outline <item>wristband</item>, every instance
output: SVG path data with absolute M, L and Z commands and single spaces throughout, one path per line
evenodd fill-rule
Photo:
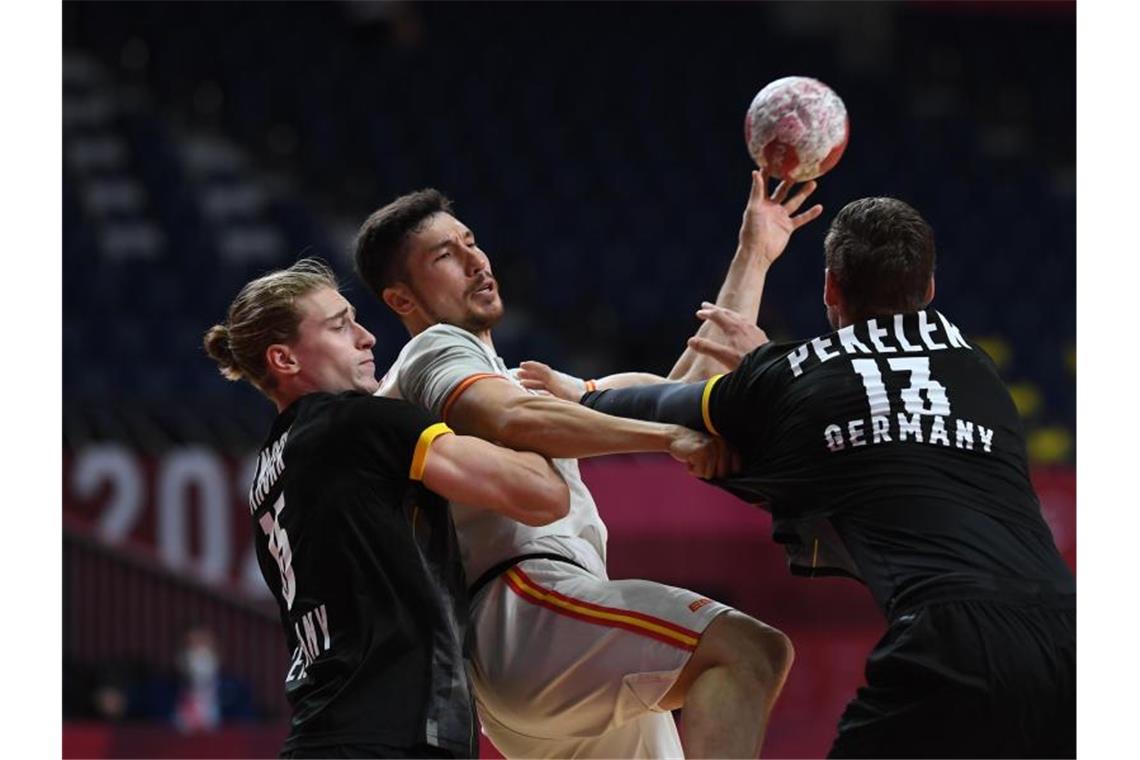
M 585 392 L 594 392 L 597 388 L 597 384 L 595 379 L 585 380 Z

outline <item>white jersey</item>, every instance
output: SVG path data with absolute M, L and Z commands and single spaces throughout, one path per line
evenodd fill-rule
M 569 486 L 570 506 L 567 516 L 548 525 L 537 527 L 528 526 L 489 510 L 452 502 L 452 512 L 468 582 L 473 583 L 488 569 L 505 560 L 527 553 L 554 553 L 571 558 L 587 569 L 604 576 L 607 531 L 590 493 L 581 478 L 576 459 L 554 459 L 553 463 Z M 487 376 L 498 376 L 526 391 L 500 357 L 469 331 L 450 325 L 438 324 L 422 332 L 407 343 L 385 376 L 376 395 L 403 399 L 429 410 L 445 421 L 449 407 L 472 382 L 503 382 Z

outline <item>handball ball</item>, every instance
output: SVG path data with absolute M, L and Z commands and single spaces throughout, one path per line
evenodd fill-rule
M 747 112 L 745 123 L 745 136 L 749 152 L 757 165 L 775 177 L 800 182 L 820 177 L 834 167 L 839 160 L 848 142 L 849 127 L 846 109 L 842 101 L 834 91 L 818 80 L 806 77 L 793 76 L 779 79 L 768 84 L 755 96 Z

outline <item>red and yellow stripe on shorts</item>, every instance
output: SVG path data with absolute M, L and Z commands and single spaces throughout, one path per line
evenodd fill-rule
M 541 586 L 535 582 L 517 566 L 508 570 L 503 577 L 509 588 L 527 601 L 545 607 L 563 615 L 606 627 L 620 628 L 655 639 L 690 652 L 696 649 L 701 634 L 665 620 L 634 611 L 612 608 L 573 598 Z

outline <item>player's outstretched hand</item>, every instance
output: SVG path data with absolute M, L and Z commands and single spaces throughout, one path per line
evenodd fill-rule
M 713 437 L 685 428 L 678 428 L 678 433 L 670 448 L 670 454 L 677 460 L 685 463 L 689 473 L 701 479 L 723 478 L 740 471 L 739 455 L 720 438 Z
M 578 402 L 586 390 L 586 381 L 558 371 L 541 362 L 533 361 L 522 361 L 517 376 L 524 388 L 551 395 L 567 401 Z
M 762 170 L 754 170 L 752 174 L 752 186 L 739 235 L 739 244 L 742 249 L 756 251 L 769 265 L 780 256 L 786 247 L 793 232 L 821 215 L 824 208 L 818 204 L 801 213 L 796 213 L 818 186 L 814 180 L 801 185 L 795 194 L 788 197 L 794 183 L 783 179 L 769 197 L 767 190 L 767 174 Z
M 687 343 L 694 351 L 710 357 L 726 366 L 730 370 L 737 368 L 744 356 L 769 340 L 765 332 L 760 328 L 736 312 L 705 301 L 697 312 L 698 319 L 712 322 L 722 329 L 723 343 L 696 336 L 689 338 Z

